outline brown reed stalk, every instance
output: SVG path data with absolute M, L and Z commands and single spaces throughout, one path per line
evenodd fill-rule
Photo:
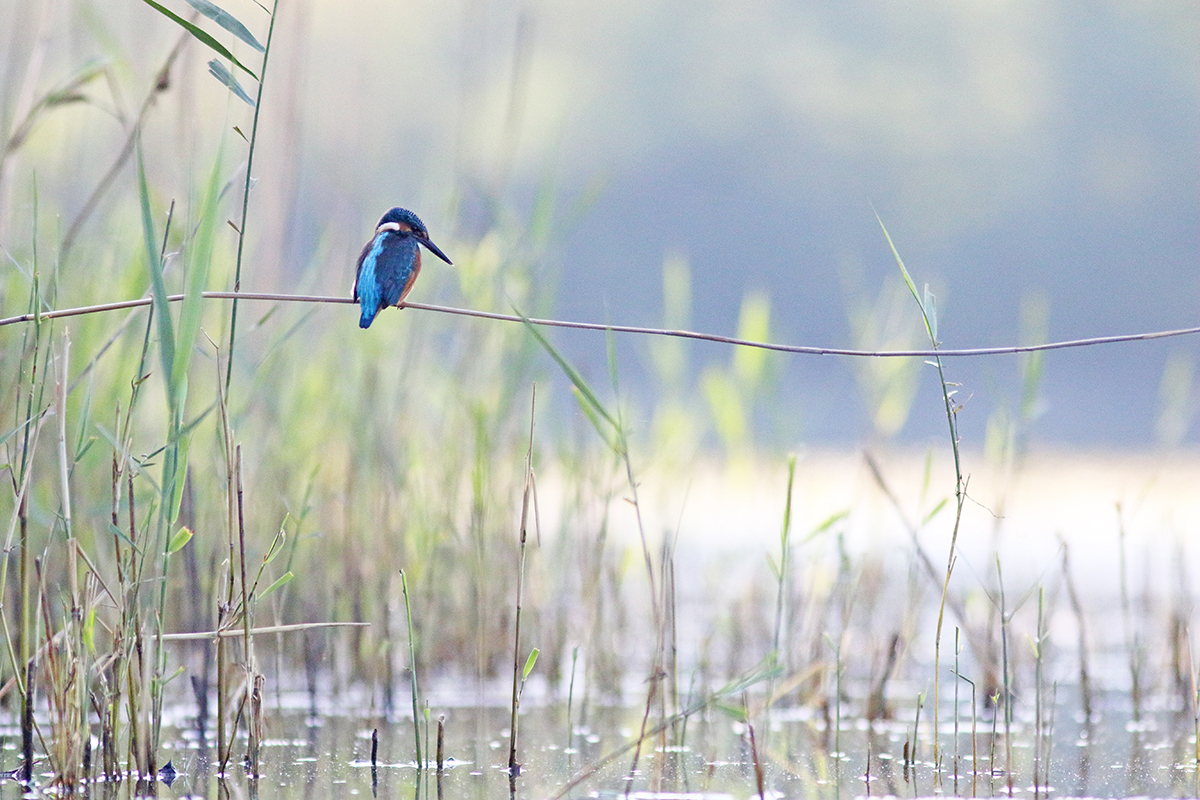
M 436 752 L 436 769 L 439 774 L 444 770 L 444 745 L 445 723 L 445 715 L 443 714 L 438 716 L 437 729 Z
M 829 355 L 866 358 L 895 357 L 903 358 L 972 357 L 1015 354 L 1153 340 L 1200 334 L 1200 326 L 1131 334 L 1122 334 L 1028 345 L 948 349 L 869 350 L 808 346 L 766 342 L 686 330 L 582 322 L 541 318 L 526 318 L 516 315 L 406 301 L 397 307 L 500 321 L 527 323 L 531 325 L 609 332 L 665 336 L 689 339 L 789 353 L 818 356 Z M 0 319 L 0 326 L 152 305 L 152 298 L 142 298 L 44 312 L 37 311 Z M 251 301 L 351 304 L 357 302 L 349 297 L 268 293 L 206 291 L 201 294 L 206 299 L 221 299 Z M 166 295 L 167 302 L 178 302 L 184 300 L 184 294 Z
M 238 545 L 241 593 L 241 616 L 243 628 L 243 646 L 245 691 L 250 694 L 250 712 L 247 722 L 248 738 L 247 763 L 250 774 L 256 778 L 259 774 L 259 753 L 262 724 L 262 700 L 261 695 L 263 680 L 258 671 L 254 653 L 250 598 L 247 582 L 242 448 L 239 443 L 235 448 L 235 461 Z
M 42 427 L 52 408 L 45 400 L 46 384 L 44 377 L 48 370 L 52 348 L 43 346 L 43 327 L 40 320 L 24 333 L 18 363 L 21 367 L 28 363 L 29 376 L 24 401 L 23 421 L 19 427 L 19 458 L 9 458 L 14 495 L 14 516 L 4 543 L 4 558 L 0 559 L 0 604 L 7 595 L 8 555 L 12 550 L 14 532 L 19 532 L 19 609 L 20 623 L 15 646 L 6 615 L 0 613 L 0 623 L 4 628 L 6 644 L 22 700 L 21 726 L 23 761 L 19 776 L 26 786 L 32 786 L 34 719 L 33 710 L 34 696 L 33 687 L 36 620 L 29 558 L 31 550 L 28 523 L 28 495 L 33 472 L 33 457 Z M 30 309 L 40 310 L 41 297 L 35 238 L 34 243 L 34 271 L 29 302 Z M 17 384 L 14 408 L 22 406 L 22 386 Z
M 752 760 L 759 800 L 766 800 L 763 764 L 759 756 L 754 730 L 747 698 L 743 694 L 743 705 L 746 726 L 750 744 Z M 835 759 L 840 762 L 840 753 L 835 755 Z
M 20 488 L 16 492 L 16 508 L 20 547 L 19 592 L 21 621 L 19 635 L 20 661 L 14 660 L 14 672 L 19 681 L 22 694 L 21 721 L 22 752 L 23 756 L 20 778 L 25 787 L 32 786 L 34 722 L 34 661 L 36 624 L 34 614 L 33 590 L 28 527 L 28 489 L 32 474 L 31 455 L 36 446 L 45 412 L 39 416 L 31 436 L 27 424 L 22 448 Z M 2 560 L 6 584 L 8 558 Z M 11 655 L 11 637 L 7 636 L 7 616 L 4 623 Z M 31 407 L 27 404 L 26 421 L 30 420 Z M 6 550 L 12 545 L 10 536 Z M 31 387 L 29 400 L 33 400 Z
M 239 527 L 239 483 L 238 464 L 239 450 L 234 441 L 234 436 L 228 410 L 228 389 L 222 375 L 220 350 L 215 358 L 220 455 L 225 465 L 225 521 L 228 553 L 222 587 L 214 580 L 214 597 L 217 602 L 213 641 L 216 651 L 217 737 L 218 774 L 224 775 L 232 752 L 233 740 L 237 730 L 236 722 L 230 731 L 231 656 L 225 634 L 236 621 L 234 615 L 234 591 L 235 535 Z

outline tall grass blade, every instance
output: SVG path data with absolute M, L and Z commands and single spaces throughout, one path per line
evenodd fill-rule
M 794 482 L 797 459 L 793 453 L 788 460 L 788 475 L 785 504 L 780 540 L 780 562 L 776 571 L 777 587 L 776 609 L 773 642 L 773 649 L 777 657 L 780 653 L 782 629 L 785 612 L 785 596 L 788 586 L 787 582 L 790 551 L 791 547 L 790 536 Z
M 619 452 L 619 444 L 615 436 L 615 432 L 600 415 L 581 390 L 576 386 L 572 386 L 572 391 L 582 411 L 591 423 L 605 445 L 614 452 Z
M 294 575 L 290 570 L 278 578 L 259 594 L 259 599 L 264 598 L 292 581 Z
M 154 0 L 144 0 L 145 3 L 158 11 L 171 20 L 185 29 L 201 42 L 231 62 L 244 71 L 257 81 L 258 77 L 255 73 L 244 65 L 226 48 L 218 41 L 202 29 L 171 11 Z
M 617 421 L 605 408 L 587 382 L 565 359 L 520 310 L 514 309 L 529 332 L 547 352 L 563 371 L 573 385 L 582 404 L 586 404 L 595 415 L 589 414 L 589 417 L 607 443 L 613 431 L 620 430 Z M 611 427 L 611 431 L 606 432 L 598 425 L 601 419 Z
M 928 320 L 930 337 L 935 347 L 938 343 L 938 325 L 936 297 L 927 284 L 924 286 L 924 299 L 922 306 Z
M 232 91 L 237 96 L 253 108 L 255 106 L 255 102 L 223 63 L 217 59 L 211 59 L 208 64 L 210 74 Z
M 962 472 L 957 421 L 957 408 L 952 404 L 953 391 L 947 379 L 940 355 L 936 355 L 931 363 L 936 367 L 941 387 L 953 455 L 956 481 L 955 487 L 956 513 L 950 543 L 945 576 L 943 581 L 935 634 L 935 645 L 932 724 L 933 730 L 934 781 L 936 789 L 940 789 L 941 774 L 939 733 L 940 643 L 951 576 L 956 559 L 956 545 L 966 497 L 967 484 Z M 878 221 L 908 288 L 919 307 L 931 345 L 936 350 L 939 346 L 937 334 L 936 300 L 926 286 L 923 298 L 916 290 L 916 286 L 882 220 L 876 212 Z
M 153 304 L 159 335 L 163 380 L 169 382 L 174 362 L 174 328 L 169 311 L 165 282 L 163 272 L 163 263 L 159 253 L 151 211 L 140 136 L 137 140 L 138 185 L 145 252 L 150 273 Z
M 170 379 L 172 393 L 179 408 L 183 407 L 185 396 L 181 393 L 186 384 L 186 380 L 196 340 L 199 334 L 203 303 L 202 293 L 206 288 L 210 272 L 219 207 L 223 153 L 219 151 L 209 177 L 195 234 L 188 250 L 189 255 L 185 293 L 179 314 L 178 340 Z
M 223 28 L 237 37 L 251 47 L 259 52 L 263 52 L 265 48 L 240 21 L 226 11 L 207 0 L 186 0 L 190 5 L 202 14 L 215 22 Z
M 895 260 L 902 274 L 905 283 L 921 310 L 926 329 L 931 341 L 936 343 L 936 334 L 925 305 L 922 295 L 918 290 L 882 220 L 876 212 L 876 217 L 892 252 Z

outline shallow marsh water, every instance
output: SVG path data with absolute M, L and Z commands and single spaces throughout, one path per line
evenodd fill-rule
M 1048 786 L 1034 789 L 1034 719 L 1014 719 L 1011 725 L 1013 778 L 1009 789 L 1003 719 L 995 721 L 981 713 L 976 717 L 975 750 L 981 769 L 973 775 L 970 706 L 963 703 L 957 739 L 948 713 L 941 723 L 941 786 L 935 785 L 929 718 L 921 720 L 915 762 L 906 766 L 903 754 L 912 736 L 915 708 L 898 709 L 894 719 L 872 723 L 847 714 L 836 733 L 818 708 L 779 708 L 754 718 L 755 738 L 768 797 L 837 798 L 890 795 L 914 797 L 932 795 L 1058 797 L 1197 797 L 1195 716 L 1170 709 L 1169 698 L 1151 698 L 1137 723 L 1131 720 L 1126 693 L 1116 692 L 1097 698 L 1098 718 L 1086 727 L 1072 711 L 1079 703 L 1074 691 L 1060 687 L 1056 709 L 1046 711 L 1047 728 L 1052 724 Z M 396 798 L 496 798 L 508 796 L 508 709 L 498 706 L 457 705 L 431 709 L 431 736 L 438 716 L 445 715 L 445 768 L 440 775 L 431 767 L 418 780 L 411 719 L 387 720 L 354 714 L 354 700 L 339 700 L 314 717 L 299 708 L 278 707 L 267 714 L 267 735 L 262 744 L 262 777 L 251 782 L 239 761 L 222 781 L 216 779 L 211 746 L 201 747 L 195 728 L 169 731 L 161 754 L 179 773 L 172 784 L 156 783 L 158 797 L 238 797 L 321 800 L 354 796 Z M 633 752 L 608 757 L 631 742 L 641 723 L 643 708 L 593 707 L 587 726 L 576 726 L 568 746 L 565 704 L 528 707 L 521 716 L 519 758 L 524 768 L 514 787 L 517 798 L 598 797 L 687 798 L 750 798 L 759 795 L 748 727 L 729 713 L 714 709 L 692 716 L 665 749 L 661 737 L 643 747 L 634 781 L 627 783 Z M 92 797 L 128 797 L 133 787 L 127 783 L 90 786 Z M 0 784 L 0 797 L 20 798 L 21 787 L 11 779 Z M 14 757 L 20 738 L 12 728 L 5 730 L 4 749 Z M 371 766 L 372 732 L 378 730 L 377 768 Z M 1045 749 L 1037 755 L 1039 772 L 1045 769 Z
M 765 714 L 761 683 L 689 718 L 685 725 L 644 744 L 631 785 L 632 750 L 604 760 L 630 743 L 642 724 L 653 635 L 643 578 L 634 567 L 614 588 L 614 607 L 623 617 L 613 648 L 623 671 L 619 703 L 601 687 L 600 658 L 587 665 L 588 628 L 577 592 L 566 601 L 568 634 L 560 640 L 558 683 L 549 687 L 553 648 L 545 628 L 527 644 L 545 648 L 521 705 L 518 798 L 607 796 L 749 798 L 759 794 L 748 728 L 739 718 L 748 701 L 767 795 L 831 800 L 861 796 L 1006 795 L 1012 766 L 1012 792 L 1022 796 L 1197 797 L 1195 719 L 1185 685 L 1192 657 L 1187 632 L 1193 611 L 1187 588 L 1199 555 L 1189 543 L 1200 497 L 1180 487 L 1200 479 L 1200 459 L 1181 465 L 1096 470 L 1094 462 L 1031 464 L 1033 481 L 1004 515 L 1002 528 L 981 505 L 966 514 L 953 583 L 964 599 L 963 617 L 948 622 L 942 636 L 940 774 L 933 769 L 931 702 L 937 598 L 916 572 L 911 539 L 895 524 L 895 509 L 835 493 L 831 487 L 863 486 L 861 461 L 818 459 L 797 479 L 796 524 L 803 532 L 846 505 L 857 509 L 842 534 L 806 538 L 796 546 L 791 626 L 782 639 L 790 677 L 821 672 L 804 698 L 794 692 Z M 384 716 L 382 691 L 364 691 L 347 656 L 356 651 L 351 631 L 326 633 L 315 701 L 293 674 L 297 654 L 272 651 L 273 637 L 261 637 L 259 660 L 268 669 L 262 777 L 251 782 L 238 762 L 220 782 L 196 731 L 196 706 L 180 680 L 174 682 L 159 759 L 180 771 L 173 785 L 156 784 L 159 797 L 248 797 L 315 800 L 371 795 L 393 798 L 437 798 L 438 780 L 431 769 L 418 784 L 411 715 L 407 717 L 406 648 L 391 646 L 394 713 Z M 751 477 L 756 489 L 698 482 L 690 502 L 699 521 L 683 527 L 672 561 L 681 580 L 675 592 L 680 695 L 693 684 L 714 686 L 752 668 L 770 650 L 776 586 L 765 565 L 778 544 L 779 487 Z M 422 702 L 430 703 L 430 735 L 445 714 L 447 765 L 440 784 L 443 798 L 506 797 L 510 684 L 422 674 Z M 983 684 L 986 663 L 966 641 L 968 626 L 999 636 L 998 600 L 988 568 L 1002 551 L 1016 716 L 1011 725 L 1011 748 L 979 697 L 973 748 L 968 685 L 959 683 L 959 733 L 954 737 L 952 646 L 963 623 L 962 674 Z M 862 717 L 888 641 L 901 633 L 907 642 L 886 693 L 892 717 L 869 725 Z M 1085 622 L 1096 713 L 1090 727 L 1081 722 L 1078 642 Z M 1045 607 L 1042 725 L 1051 734 L 1035 747 L 1035 642 Z M 556 586 L 551 536 L 531 560 L 530 591 Z M 1070 544 L 1084 609 L 1078 615 L 1067 600 L 1060 555 L 1063 540 Z M 614 515 L 611 549 L 625 548 L 620 562 L 637 564 L 629 532 Z M 2 731 L 6 770 L 16 767 L 20 736 L 10 721 Z M 1133 720 L 1129 664 L 1136 653 L 1143 694 L 1140 716 Z M 580 661 L 568 735 L 568 670 L 577 641 Z M 91 786 L 93 796 L 129 796 L 132 785 Z M 919 480 L 922 464 L 916 459 L 893 470 L 905 481 Z M 200 642 L 171 653 L 195 671 Z M 0 781 L 0 800 L 22 796 L 19 784 Z M 1124 612 L 1119 591 L 1127 556 L 1129 595 Z M 940 517 L 923 538 L 945 538 L 946 521 Z M 378 768 L 372 774 L 371 731 L 379 730 Z M 924 541 L 929 552 L 944 559 L 944 542 Z M 1120 503 L 1134 494 L 1140 503 L 1122 517 Z M 904 764 L 916 725 L 916 762 Z M 406 642 L 398 626 L 390 641 Z M 916 698 L 926 697 L 918 719 Z

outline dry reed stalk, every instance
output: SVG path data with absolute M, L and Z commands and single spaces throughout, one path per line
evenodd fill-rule
M 436 748 L 436 769 L 439 774 L 443 772 L 444 766 L 444 745 L 445 723 L 445 714 L 438 716 Z
M 243 632 L 243 646 L 245 691 L 249 693 L 251 702 L 247 728 L 248 736 L 247 762 L 250 773 L 256 777 L 259 773 L 259 748 L 262 725 L 262 677 L 258 672 L 254 652 L 250 601 L 251 597 L 247 582 L 242 448 L 239 443 L 235 448 L 236 497 L 237 513 L 238 550 L 241 596 L 241 617 Z
M 753 724 L 751 719 L 749 707 L 745 696 L 743 696 L 743 705 L 745 713 L 746 724 L 750 745 L 753 765 L 759 800 L 766 800 L 764 774 L 763 765 L 758 752 Z M 840 759 L 840 755 L 834 757 Z
M 514 315 L 406 301 L 396 307 L 468 317 L 549 327 L 682 338 L 803 355 L 874 358 L 980 357 L 1040 352 L 1196 335 L 1200 334 L 1200 326 L 1186 328 L 1065 340 L 1028 345 L 947 349 L 867 350 L 797 345 L 757 341 L 695 331 L 662 329 L 643 326 L 615 325 L 543 318 L 530 318 Z M 82 307 L 31 312 L 0 319 L 0 327 L 152 305 L 152 298 L 143 297 Z M 206 291 L 201 294 L 205 299 L 340 304 L 351 305 L 356 302 L 351 297 L 256 292 Z M 183 294 L 166 295 L 167 302 L 180 302 L 185 298 Z

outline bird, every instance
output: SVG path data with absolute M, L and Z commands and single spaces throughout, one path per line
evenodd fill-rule
M 426 227 L 414 213 L 404 208 L 395 207 L 386 212 L 380 220 L 371 239 L 364 247 L 358 259 L 352 297 L 361 307 L 360 328 L 367 329 L 382 308 L 401 303 L 412 288 L 421 268 L 421 245 L 448 264 L 454 264 L 430 239 Z

